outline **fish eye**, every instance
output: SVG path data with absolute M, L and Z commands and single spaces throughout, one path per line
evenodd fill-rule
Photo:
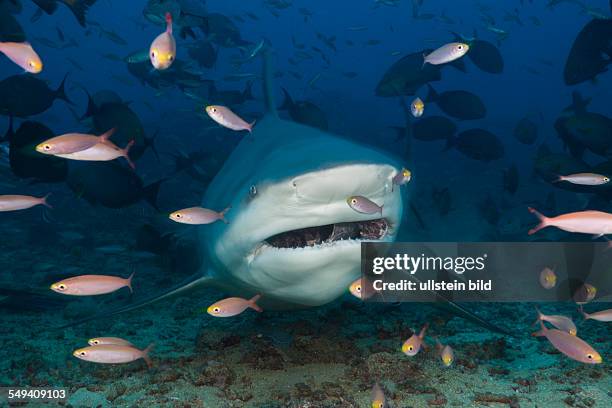
M 182 216 L 182 214 L 180 213 L 176 213 L 175 216 L 177 218 L 181 218 Z
M 35 63 L 34 61 L 29 61 L 29 66 L 33 68 L 34 68 L 36 64 Z
M 249 190 L 249 194 L 252 198 L 253 197 L 257 195 L 257 189 L 255 185 L 252 185 Z
M 352 200 L 351 198 L 351 203 L 354 204 L 358 203 L 357 202 L 357 201 L 354 197 Z
M 174 56 L 173 55 L 169 55 L 168 58 L 169 61 L 173 61 L 174 60 Z
M 220 308 L 218 307 L 214 307 L 213 310 L 214 313 L 218 313 L 220 312 Z
M 413 350 L 413 347 L 412 346 L 408 346 L 408 350 L 411 351 Z
M 458 47 L 458 50 L 462 50 L 463 49 L 463 45 L 459 44 L 461 45 L 458 45 L 457 49 Z
M 65 284 L 61 284 L 57 286 L 57 289 L 61 290 L 65 290 L 66 289 L 66 285 Z
M 358 286 L 355 288 L 357 292 L 361 292 L 362 289 L 361 286 Z
M 80 354 L 78 355 L 82 356 L 86 356 L 87 353 L 84 351 L 82 351 L 78 353 Z
M 157 54 L 156 55 L 156 51 L 151 51 L 151 57 L 154 58 L 155 58 Z
M 51 146 L 47 144 L 43 146 L 43 149 L 46 150 L 50 150 L 51 148 Z
M 212 113 L 216 113 L 217 111 L 218 110 L 214 107 L 212 107 L 211 110 Z
M 98 345 L 99 344 L 99 340 L 94 340 L 91 342 L 95 345 Z
M 593 360 L 593 355 L 591 354 L 587 354 L 587 356 L 586 357 L 591 360 L 592 358 Z

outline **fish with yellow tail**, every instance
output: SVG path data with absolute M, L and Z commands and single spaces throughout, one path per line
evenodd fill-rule
M 384 393 L 384 392 L 378 383 L 375 383 L 372 389 L 372 395 L 371 399 L 372 399 L 371 407 L 374 408 L 386 408 L 388 407 Z
M 546 227 L 555 227 L 564 231 L 579 233 L 590 234 L 596 237 L 600 237 L 612 233 L 612 214 L 599 211 L 590 210 L 575 212 L 564 214 L 554 217 L 547 217 L 531 207 L 528 207 L 529 212 L 536 215 L 541 223 L 527 232 L 531 235 Z
M 426 323 L 421 330 L 418 335 L 415 331 L 412 336 L 404 342 L 401 349 L 404 354 L 411 357 L 416 355 L 420 351 L 421 347 L 425 345 L 424 343 L 424 339 L 426 331 L 429 325 L 430 324 Z
M 224 127 L 236 131 L 246 130 L 251 133 L 256 121 L 249 123 L 244 120 L 227 107 L 218 105 L 208 105 L 205 109 L 209 117 L 215 121 L 215 122 Z
M 561 315 L 545 315 L 536 307 L 537 316 L 537 320 L 533 323 L 534 325 L 538 323 L 538 321 L 546 321 L 550 323 L 555 327 L 560 330 L 564 331 L 574 336 L 577 334 L 577 329 L 575 325 L 572 320 L 568 317 Z M 538 332 L 532 335 L 536 336 L 542 335 Z
M 542 320 L 540 320 L 541 329 L 538 333 L 542 336 L 546 337 L 549 342 L 559 351 L 572 359 L 583 363 L 592 364 L 598 364 L 602 363 L 602 358 L 600 354 L 587 343 L 583 340 L 564 331 L 556 329 L 547 329 Z
M 101 275 L 82 275 L 66 279 L 55 283 L 50 286 L 50 289 L 61 294 L 76 296 L 89 296 L 106 294 L 114 292 L 126 286 L 132 293 L 132 281 L 134 274 L 133 272 L 127 279 L 115 276 Z
M 585 312 L 582 305 L 579 305 L 579 310 L 582 316 L 583 316 L 585 320 L 589 319 L 598 321 L 603 322 L 612 322 L 612 309 L 609 309 L 596 312 L 590 314 Z
M 226 220 L 225 215 L 231 208 L 230 206 L 219 212 L 201 207 L 191 207 L 173 212 L 169 216 L 170 219 L 176 222 L 185 224 L 198 225 L 210 224 L 220 220 L 227 224 L 230 223 Z
M 21 43 L 11 42 L 0 42 L 0 53 L 4 54 L 13 62 L 22 68 L 27 72 L 34 74 L 37 74 L 41 72 L 43 68 L 43 64 L 40 58 L 29 43 L 25 42 Z
M 52 206 L 48 204 L 47 199 L 49 197 L 50 193 L 42 197 L 36 197 L 24 195 L 0 195 L 0 212 L 14 211 L 28 209 L 38 205 L 42 205 L 52 209 Z
M 157 70 L 165 70 L 169 68 L 175 60 L 176 54 L 176 42 L 173 36 L 173 25 L 172 16 L 168 11 L 165 15 L 166 24 L 167 26 L 166 31 L 157 36 L 151 44 L 149 52 L 149 57 L 153 67 Z
M 229 298 L 219 301 L 208 307 L 207 312 L 209 314 L 216 317 L 231 317 L 240 314 L 249 308 L 250 308 L 258 312 L 264 311 L 255 303 L 262 297 L 259 294 L 248 300 L 236 297 Z
M 112 344 L 106 344 L 104 345 L 100 345 L 90 346 L 78 349 L 73 352 L 73 356 L 85 361 L 104 364 L 119 364 L 132 362 L 142 358 L 150 369 L 153 365 L 149 355 L 150 352 L 155 344 L 151 344 L 143 350 L 140 350 L 132 346 Z
M 67 154 L 74 153 L 88 149 L 98 143 L 103 143 L 108 141 L 115 132 L 115 129 L 113 128 L 99 136 L 77 133 L 70 133 L 54 137 L 39 144 L 35 148 L 37 152 L 48 155 Z

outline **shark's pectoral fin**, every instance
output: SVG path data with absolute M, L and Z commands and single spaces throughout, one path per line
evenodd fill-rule
M 179 284 L 162 293 L 142 299 L 130 304 L 96 314 L 64 325 L 56 328 L 57 329 L 62 329 L 82 324 L 91 321 L 109 317 L 139 309 L 164 299 L 167 299 L 194 289 L 202 287 L 208 287 L 215 286 L 215 282 L 214 278 L 197 273 L 188 278 Z

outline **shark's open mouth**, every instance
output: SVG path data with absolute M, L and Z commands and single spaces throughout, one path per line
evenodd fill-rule
M 311 227 L 288 231 L 274 235 L 265 240 L 265 243 L 273 247 L 280 248 L 294 248 L 311 247 L 322 244 L 342 240 L 381 240 L 386 234 L 389 226 L 387 220 L 383 218 L 372 220 L 340 223 Z

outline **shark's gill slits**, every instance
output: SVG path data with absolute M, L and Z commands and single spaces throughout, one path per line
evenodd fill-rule
M 267 244 L 277 248 L 294 248 L 309 247 L 341 240 L 377 240 L 384 237 L 388 229 L 388 223 L 384 218 L 377 219 L 366 221 L 331 224 L 288 231 L 273 236 L 265 240 Z

